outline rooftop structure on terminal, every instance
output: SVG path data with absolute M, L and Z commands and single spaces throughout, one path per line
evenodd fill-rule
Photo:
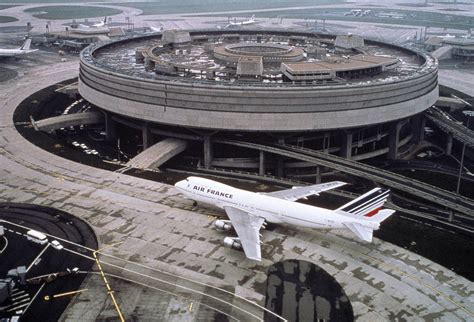
M 356 36 L 334 36 L 315 34 L 301 34 L 266 32 L 250 33 L 233 31 L 204 33 L 181 31 L 165 31 L 162 35 L 119 42 L 120 46 L 110 45 L 94 51 L 94 59 L 104 65 L 127 72 L 132 68 L 134 74 L 147 78 L 152 78 L 156 75 L 176 76 L 181 78 L 233 83 L 238 80 L 251 80 L 268 83 L 296 82 L 300 81 L 318 83 L 330 81 L 339 83 L 344 82 L 363 81 L 368 77 L 372 81 L 400 76 L 406 70 L 420 68 L 425 59 L 412 53 L 386 46 L 378 46 L 371 42 L 366 45 L 363 38 Z M 135 50 L 135 66 L 127 63 Z
M 440 60 L 449 59 L 458 59 L 468 61 L 472 61 L 474 58 L 474 37 L 470 34 L 460 37 L 456 36 L 448 37 L 437 36 L 431 37 L 425 41 L 424 45 L 427 50 L 433 51 L 433 56 Z

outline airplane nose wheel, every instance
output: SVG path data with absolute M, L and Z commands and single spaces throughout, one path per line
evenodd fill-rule
M 195 208 L 198 204 L 197 201 L 193 201 L 193 204 L 192 204 Z

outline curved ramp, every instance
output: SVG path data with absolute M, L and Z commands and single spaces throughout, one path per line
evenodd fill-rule
M 430 113 L 432 114 L 425 113 L 425 117 L 434 123 L 444 132 L 452 135 L 456 139 L 460 142 L 472 148 L 474 147 L 474 132 L 462 124 L 457 123 L 455 120 L 449 119 L 436 112 Z
M 168 138 L 155 144 L 133 158 L 125 166 L 129 168 L 150 169 L 157 168 L 170 159 L 185 150 L 187 146 L 187 141 L 179 139 L 173 138 Z
M 49 132 L 55 130 L 62 128 L 73 126 L 83 125 L 98 124 L 104 122 L 104 116 L 102 112 L 96 111 L 87 112 L 62 115 L 49 118 L 37 121 L 34 121 L 31 117 L 32 124 L 36 130 L 45 131 Z

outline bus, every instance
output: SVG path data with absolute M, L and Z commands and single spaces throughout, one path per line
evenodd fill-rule
M 35 230 L 29 230 L 27 233 L 27 239 L 36 243 L 38 243 L 42 245 L 46 244 L 48 241 L 47 236 L 40 232 Z

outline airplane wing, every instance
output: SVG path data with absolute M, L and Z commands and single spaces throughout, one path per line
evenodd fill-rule
M 339 187 L 346 184 L 345 182 L 335 181 L 321 184 L 311 185 L 312 186 L 296 187 L 291 189 L 283 190 L 267 193 L 265 194 L 274 197 L 291 201 L 294 201 L 312 195 L 319 195 L 319 193 L 325 191 Z
M 247 258 L 259 261 L 261 260 L 260 236 L 259 232 L 261 227 L 264 222 L 263 218 L 255 216 L 243 210 L 230 206 L 223 206 L 239 238 L 244 251 Z

